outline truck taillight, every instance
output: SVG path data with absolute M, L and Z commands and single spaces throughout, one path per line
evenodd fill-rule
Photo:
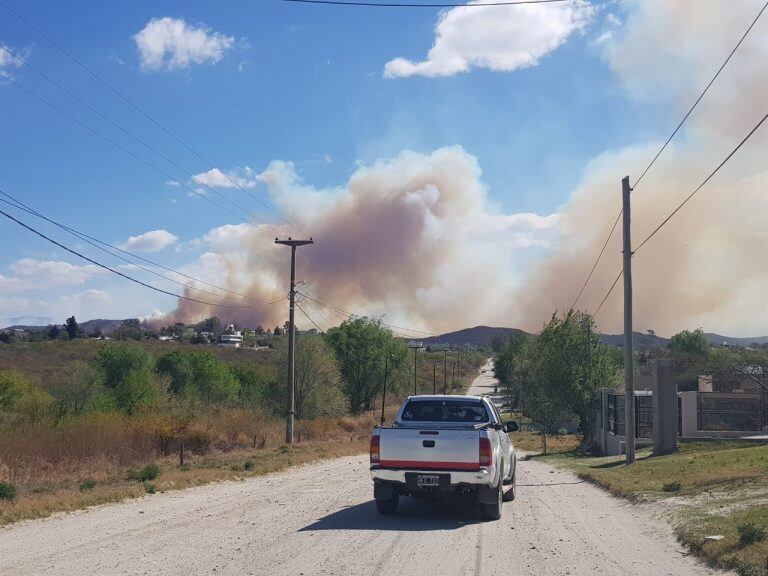
M 380 457 L 380 435 L 372 435 L 370 442 L 370 464 L 378 464 Z
M 492 461 L 492 449 L 490 439 L 482 436 L 479 440 L 479 462 L 480 466 L 490 466 Z

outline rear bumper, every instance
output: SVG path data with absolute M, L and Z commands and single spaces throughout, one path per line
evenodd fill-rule
M 427 474 L 450 474 L 450 486 L 457 486 L 461 484 L 478 485 L 490 485 L 494 476 L 493 473 L 493 468 L 483 468 L 473 471 L 464 471 L 424 469 L 407 469 L 409 470 L 371 467 L 371 475 L 374 481 L 388 482 L 406 485 L 406 473 Z

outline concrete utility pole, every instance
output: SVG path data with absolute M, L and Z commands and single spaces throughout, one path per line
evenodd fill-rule
M 384 385 L 383 389 L 382 404 L 380 424 L 383 427 L 385 419 L 385 411 L 386 393 L 388 373 L 388 355 L 385 355 Z
M 414 395 L 418 394 L 417 393 L 417 354 L 418 350 L 422 347 L 422 343 L 413 343 L 413 342 L 409 344 L 409 348 L 412 348 L 414 352 L 414 377 L 413 381 L 414 389 Z
M 433 395 L 436 394 L 436 362 L 433 361 Z
M 448 348 L 444 348 L 444 382 L 443 393 L 447 395 L 447 358 Z
M 293 445 L 294 412 L 295 396 L 294 385 L 295 363 L 295 308 L 296 280 L 295 267 L 296 251 L 297 247 L 310 244 L 313 244 L 313 240 L 294 240 L 290 237 L 286 240 L 280 240 L 275 237 L 275 243 L 291 247 L 291 268 L 289 321 L 288 348 L 288 386 L 287 403 L 286 426 L 286 437 L 285 442 L 289 445 Z
M 631 240 L 631 189 L 628 176 L 622 178 L 623 228 L 623 267 L 624 289 L 624 345 L 626 394 L 625 401 L 625 430 L 626 464 L 635 463 L 635 408 L 633 358 L 633 339 L 632 284 L 631 261 L 632 257 Z
M 456 361 L 452 362 L 452 377 L 451 394 L 455 393 L 454 392 L 455 383 L 456 365 Z

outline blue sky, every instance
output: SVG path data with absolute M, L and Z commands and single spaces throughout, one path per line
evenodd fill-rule
M 604 151 L 663 137 L 677 113 L 664 103 L 630 98 L 605 60 L 598 38 L 624 15 L 615 3 L 597 4 L 587 23 L 531 66 L 508 71 L 474 67 L 466 72 L 442 76 L 385 77 L 384 66 L 396 57 L 422 61 L 434 42 L 438 10 L 361 9 L 299 5 L 269 0 L 214 3 L 193 1 L 108 3 L 5 0 L 11 6 L 225 172 L 248 166 L 258 174 L 276 159 L 291 162 L 304 183 L 319 188 L 342 187 L 358 168 L 410 149 L 424 154 L 457 144 L 478 161 L 491 206 L 504 213 L 553 214 L 567 200 L 583 176 L 587 163 Z M 200 255 L 194 241 L 215 227 L 237 222 L 115 148 L 4 81 L 0 85 L 0 188 L 55 218 L 109 242 L 121 243 L 152 230 L 167 230 L 179 239 L 160 251 L 145 254 L 170 266 L 184 266 Z M 70 299 L 88 290 L 104 290 L 110 297 L 92 307 L 78 300 L 72 309 L 81 314 L 140 315 L 173 308 L 174 301 L 99 273 L 80 282 L 51 281 L 44 291 L 31 283 L 10 284 L 20 274 L 34 277 L 18 260 L 83 263 L 6 221 L 0 223 L 0 270 L 8 289 L 1 295 L 0 318 L 25 315 L 60 316 Z M 196 175 L 211 168 L 152 125 L 55 48 L 0 6 L 0 43 L 23 55 L 29 62 Z M 218 57 L 174 67 L 147 68 L 142 62 L 135 36 L 154 19 L 171 18 L 225 42 Z M 188 178 L 120 133 L 23 65 L 1 68 L 24 86 L 186 182 Z M 262 208 L 239 190 L 222 190 L 251 211 Z M 264 184 L 258 181 L 251 192 L 271 203 Z M 77 244 L 58 232 L 55 237 Z

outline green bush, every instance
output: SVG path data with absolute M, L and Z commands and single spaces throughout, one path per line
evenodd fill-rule
M 736 571 L 738 576 L 760 576 L 762 574 L 758 568 L 750 564 L 744 563 L 743 562 L 738 564 Z
M 766 536 L 766 531 L 764 527 L 758 526 L 752 523 L 745 523 L 737 525 L 737 532 L 739 536 L 739 545 L 743 547 L 752 544 L 763 541 Z
M 255 467 L 255 463 L 251 460 L 247 460 L 244 464 L 244 470 L 248 471 L 252 471 Z
M 160 476 L 161 472 L 160 468 L 154 464 L 150 464 L 139 470 L 128 470 L 128 479 L 146 483 L 148 481 L 155 480 Z
M 662 487 L 662 491 L 666 492 L 671 493 L 679 492 L 681 489 L 681 484 L 678 482 L 672 482 L 668 483 L 665 483 Z
M 14 500 L 17 494 L 17 490 L 15 486 L 8 482 L 0 481 L 0 500 L 5 500 L 9 501 Z
M 144 486 L 145 490 L 148 494 L 155 494 L 157 490 L 155 485 L 154 483 L 144 482 Z
M 80 484 L 79 489 L 81 492 L 90 490 L 96 487 L 96 482 L 92 480 L 85 480 Z

